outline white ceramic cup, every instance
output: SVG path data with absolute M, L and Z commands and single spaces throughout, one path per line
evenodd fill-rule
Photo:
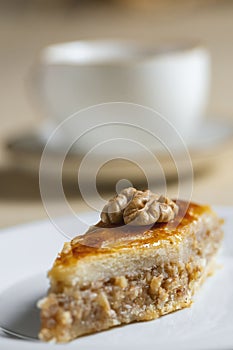
M 47 118 L 53 121 L 56 126 L 72 114 L 82 109 L 93 105 L 110 102 L 131 102 L 152 108 L 162 114 L 188 142 L 190 136 L 199 125 L 204 115 L 208 97 L 210 77 L 210 59 L 208 51 L 203 46 L 186 44 L 161 47 L 128 41 L 104 40 L 95 41 L 81 41 L 52 45 L 42 50 L 34 75 L 33 84 Z M 64 128 L 63 136 L 68 139 L 75 134 L 76 130 L 80 127 L 80 120 L 77 120 L 77 125 L 68 129 Z M 90 147 L 87 137 L 81 144 L 82 151 L 86 152 Z M 93 133 L 91 147 L 100 140 Z M 134 123 L 133 115 L 129 116 L 128 123 Z M 149 128 L 156 128 L 156 125 L 145 125 Z M 112 129 L 111 136 L 118 137 Z M 109 115 L 109 122 L 116 121 Z

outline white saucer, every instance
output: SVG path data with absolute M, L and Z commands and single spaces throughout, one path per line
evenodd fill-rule
M 187 143 L 187 147 L 191 158 L 194 172 L 208 166 L 209 162 L 213 160 L 213 156 L 216 156 L 221 151 L 221 147 L 233 136 L 233 125 L 225 122 L 215 121 L 205 121 L 199 129 L 194 133 L 192 137 Z M 11 153 L 12 161 L 12 165 L 26 171 L 38 172 L 41 157 L 45 144 L 45 133 L 39 133 L 37 134 L 27 134 L 11 140 L 7 144 L 8 151 Z M 123 178 L 126 178 L 137 182 L 142 180 L 143 175 L 142 171 L 135 166 L 132 162 L 119 159 L 113 161 L 107 166 L 103 167 L 101 172 L 100 181 L 106 183 L 111 183 Z M 170 155 L 157 149 L 154 153 L 159 163 L 162 168 L 167 180 L 171 179 L 177 176 L 177 164 L 179 168 L 179 175 L 186 175 L 187 171 L 187 165 L 184 160 L 184 154 L 179 150 L 174 148 L 172 151 L 176 156 L 176 164 L 172 164 Z M 77 180 L 77 170 L 84 155 L 72 148 L 66 158 L 63 168 L 63 178 L 70 180 Z M 51 164 L 55 158 L 59 157 L 59 148 L 50 150 Z M 155 181 L 160 180 L 160 174 L 155 171 L 154 176 Z M 151 164 L 146 164 L 147 160 L 143 159 L 145 167 Z M 88 171 L 92 172 L 97 169 L 89 168 Z M 140 161 L 140 154 L 138 157 Z

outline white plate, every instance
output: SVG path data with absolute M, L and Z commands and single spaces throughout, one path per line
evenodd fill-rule
M 216 209 L 220 216 L 225 219 L 225 237 L 223 247 L 219 255 L 218 261 L 222 265 L 213 276 L 206 281 L 195 297 L 195 302 L 191 308 L 182 310 L 153 321 L 137 323 L 113 329 L 93 335 L 80 338 L 70 343 L 63 345 L 54 345 L 33 341 L 14 338 L 2 332 L 0 334 L 0 350 L 32 350 L 36 349 L 47 350 L 57 348 L 88 350 L 129 349 L 140 350 L 144 348 L 150 350 L 158 349 L 162 350 L 173 349 L 233 349 L 233 305 L 232 301 L 233 289 L 233 207 L 220 207 Z M 11 295 L 19 296 L 22 286 L 25 286 L 24 291 L 20 296 L 25 295 L 28 300 L 25 305 L 19 304 L 17 308 L 14 300 L 7 316 L 20 325 L 20 315 L 23 309 L 25 316 L 34 306 L 30 304 L 30 300 L 35 300 L 46 291 L 45 275 L 65 239 L 53 226 L 50 221 L 44 221 L 0 231 L 0 275 L 1 279 L 0 292 L 0 304 L 5 291 L 11 286 Z M 97 219 L 96 214 L 89 213 L 79 216 L 85 221 L 94 223 Z M 83 230 L 82 224 L 79 231 Z M 2 314 L 0 309 L 0 319 Z M 41 285 L 38 281 L 42 281 Z M 7 322 L 10 320 L 2 320 Z

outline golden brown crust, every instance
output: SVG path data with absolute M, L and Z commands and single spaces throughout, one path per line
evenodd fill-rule
M 196 220 L 197 220 L 199 216 L 205 212 L 210 212 L 211 210 L 209 206 L 205 206 L 192 203 L 189 204 L 184 201 L 177 201 L 179 208 L 179 212 L 175 219 L 167 223 L 157 223 L 152 226 L 109 225 L 104 223 L 101 221 L 95 226 L 93 230 L 81 236 L 78 236 L 71 241 L 70 248 L 66 251 L 63 250 L 56 260 L 54 266 L 55 267 L 61 265 L 71 265 L 81 259 L 88 256 L 89 257 L 101 254 L 115 252 L 121 250 L 122 248 L 131 250 L 133 248 L 147 249 L 151 246 L 161 246 L 170 241 L 174 244 L 177 240 L 178 243 L 182 239 L 186 232 L 183 228 Z

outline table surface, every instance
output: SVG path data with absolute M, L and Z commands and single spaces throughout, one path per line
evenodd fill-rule
M 48 217 L 40 199 L 37 174 L 17 171 L 17 159 L 14 165 L 5 149 L 5 142 L 15 135 L 36 129 L 40 124 L 43 118 L 43 113 L 35 103 L 29 87 L 29 71 L 38 53 L 43 46 L 56 42 L 88 38 L 119 37 L 157 41 L 171 38 L 175 40 L 181 38 L 187 39 L 200 38 L 209 49 L 212 56 L 212 85 L 207 114 L 208 118 L 216 118 L 233 122 L 233 106 L 232 102 L 233 80 L 233 71 L 232 67 L 233 57 L 233 4 L 229 1 L 206 3 L 202 6 L 165 12 L 147 11 L 143 9 L 131 11 L 107 7 L 84 9 L 71 13 L 67 12 L 37 11 L 8 11 L 0 13 L 0 48 L 1 52 L 0 71 L 0 94 L 1 98 L 0 115 L 0 227 L 4 227 Z M 233 139 L 220 146 L 221 150 L 211 155 L 210 165 L 203 170 L 195 174 L 192 200 L 219 205 L 232 205 L 233 149 Z M 88 209 L 78 194 L 73 193 L 73 187 L 68 185 L 67 196 L 72 207 L 76 211 L 83 211 Z M 177 187 L 172 181 L 168 186 L 168 192 L 172 195 Z M 189 186 L 189 182 L 184 181 L 183 186 Z

